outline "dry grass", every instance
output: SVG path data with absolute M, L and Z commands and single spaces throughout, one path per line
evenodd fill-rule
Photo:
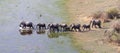
M 103 11 L 112 7 L 117 7 L 117 4 L 118 0 L 113 0 L 115 1 L 111 0 L 69 0 L 69 2 L 67 4 L 67 8 L 69 12 L 70 16 L 70 21 L 71 19 L 70 23 L 77 23 L 84 24 L 89 23 L 89 21 L 94 17 L 89 16 L 92 14 L 98 11 Z M 117 47 L 113 47 L 113 44 L 112 46 L 107 44 L 104 44 L 102 40 L 100 39 L 104 38 L 103 33 L 104 35 L 104 31 L 112 24 L 108 23 L 102 23 L 102 26 L 105 28 L 101 29 L 94 29 L 93 27 L 91 31 L 83 32 L 77 33 L 79 32 L 75 33 L 72 33 L 73 35 L 72 39 L 73 37 L 74 47 L 75 45 L 78 49 L 79 50 L 82 46 L 82 49 L 90 51 L 93 53 L 119 53 L 115 48 Z M 102 16 L 105 17 L 107 16 Z
M 88 18 L 92 15 L 97 12 L 103 12 L 102 15 L 103 16 L 101 16 L 103 21 L 108 22 L 111 20 L 109 19 L 105 19 L 108 18 L 108 14 L 106 13 L 104 13 L 105 10 L 105 12 L 112 8 L 118 8 L 119 4 L 118 1 L 120 0 L 113 0 L 115 1 L 111 0 L 68 0 L 68 3 L 65 5 L 67 5 L 67 9 L 70 15 L 70 19 L 74 22 L 76 22 L 76 21 L 80 23 L 83 22 L 75 19 L 83 18 L 84 20 L 84 17 L 88 17 Z
M 90 13 L 94 13 L 98 11 L 102 11 L 108 9 L 112 7 L 117 7 L 117 5 L 119 4 L 115 3 L 119 1 L 117 0 L 112 1 L 114 0 L 69 0 L 68 5 L 68 9 L 70 12 L 68 13 L 73 14 L 70 16 L 78 17 L 81 16 L 79 17 L 84 16 L 88 16 L 92 14 Z M 72 17 L 72 18 L 73 18 L 74 17 Z

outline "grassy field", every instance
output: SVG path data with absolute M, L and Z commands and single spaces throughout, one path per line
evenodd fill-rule
M 103 35 L 105 30 L 110 27 L 111 23 L 102 23 L 102 25 L 103 29 L 98 29 L 92 28 L 92 29 L 91 31 L 83 32 L 75 32 L 70 34 L 73 34 L 73 38 L 72 36 L 73 42 L 73 44 L 79 51 L 80 49 L 80 53 L 119 53 L 120 51 L 119 52 L 119 47 L 117 46 L 112 45 L 114 44 L 104 44 L 101 39 L 105 37 Z M 67 10 L 69 13 L 69 17 L 70 15 L 69 19 L 72 20 L 68 22 L 72 23 L 76 23 L 85 24 L 89 24 L 89 20 L 92 18 L 88 17 L 93 13 L 97 12 L 98 11 L 105 11 L 109 9 L 110 8 L 119 8 L 119 0 L 113 0 L 115 1 L 111 0 L 68 0 L 68 1 L 65 5 L 67 6 Z

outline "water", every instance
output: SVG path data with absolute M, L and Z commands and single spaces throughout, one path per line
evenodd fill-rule
M 71 40 L 69 36 L 71 35 L 67 34 L 53 35 L 48 35 L 47 33 L 43 34 L 37 34 L 35 30 L 33 30 L 33 33 L 28 35 L 21 35 L 18 30 L 19 27 L 18 26 L 19 24 L 22 20 L 29 21 L 33 22 L 34 24 L 35 25 L 40 22 L 41 23 L 59 23 L 64 22 L 64 19 L 59 15 L 61 10 L 61 8 L 60 10 L 56 3 L 59 0 L 0 0 L 0 53 L 77 53 L 77 52 L 73 46 L 72 47 L 72 43 Z M 39 16 L 42 15 L 41 17 Z

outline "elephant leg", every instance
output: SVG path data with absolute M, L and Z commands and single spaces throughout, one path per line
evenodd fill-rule
M 67 30 L 67 28 L 64 28 L 64 32 L 68 31 Z
M 26 28 L 26 26 L 22 26 L 22 28 Z
M 87 30 L 88 30 L 87 26 L 86 29 Z
M 83 32 L 84 30 L 86 28 L 83 28 Z
M 75 29 L 75 32 L 77 32 L 77 29 Z
M 87 28 L 84 29 L 87 31 Z
M 82 29 L 78 28 L 79 32 L 81 32 L 81 30 Z
M 81 29 L 79 29 L 79 32 L 81 32 Z
M 63 28 L 61 28 L 61 32 L 63 32 Z
M 41 30 L 41 27 L 39 27 L 39 30 Z
M 58 33 L 59 31 L 58 27 L 57 29 L 56 29 Z
M 55 32 L 55 28 L 51 31 L 54 32 Z
M 66 28 L 66 31 L 70 31 L 69 28 Z
M 89 28 L 86 28 L 86 32 L 88 29 Z
M 95 28 L 97 28 L 96 24 L 95 26 L 94 24 Z
M 92 29 L 94 26 L 94 24 L 92 24 Z
M 46 27 L 43 28 L 46 30 Z
M 71 31 L 74 31 L 74 28 L 72 26 Z
M 32 28 L 34 29 L 33 25 Z
M 77 29 L 75 29 L 75 32 L 77 32 Z
M 45 25 L 44 29 L 47 29 Z
M 98 25 L 100 29 L 101 27 L 102 29 L 101 24 Z
M 89 28 L 89 32 L 91 30 L 90 26 Z

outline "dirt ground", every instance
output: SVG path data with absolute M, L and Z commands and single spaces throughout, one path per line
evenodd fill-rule
M 98 29 L 97 27 L 97 29 L 93 28 L 89 31 L 81 32 L 75 32 L 70 34 L 74 34 L 73 35 L 72 39 L 73 37 L 74 46 L 75 46 L 79 49 L 77 50 L 81 49 L 82 46 L 82 50 L 83 49 L 91 52 L 84 52 L 87 53 L 120 53 L 120 47 L 115 45 L 113 42 L 113 44 L 111 43 L 105 43 L 101 40 L 104 38 L 104 32 L 110 25 L 110 23 L 102 23 L 102 27 L 103 27 L 102 29 Z M 116 8 L 116 4 L 115 4 L 117 0 L 114 1 L 110 0 L 109 1 L 107 0 L 105 1 L 101 0 L 101 4 L 100 2 L 99 4 L 100 1 L 96 0 L 92 1 L 94 0 L 91 1 L 91 0 L 90 1 L 86 0 L 69 0 L 67 4 L 66 3 L 68 10 L 68 11 L 70 15 L 70 21 L 71 19 L 70 23 L 80 23 L 81 25 L 84 24 L 89 24 L 89 20 L 90 21 L 92 17 L 88 16 L 91 15 L 89 14 L 100 9 L 101 8 L 105 9 L 108 8 L 109 8 L 109 6 L 115 6 Z M 109 4 L 106 3 L 111 3 L 110 2 L 113 4 Z M 106 5 L 103 4 L 106 4 L 108 4 L 107 5 Z M 93 7 L 93 8 L 90 7 L 94 6 Z M 106 6 L 107 6 L 108 7 L 104 7 Z M 96 2 L 98 1 L 98 3 Z M 104 6 L 101 6 L 103 5 L 104 5 Z

